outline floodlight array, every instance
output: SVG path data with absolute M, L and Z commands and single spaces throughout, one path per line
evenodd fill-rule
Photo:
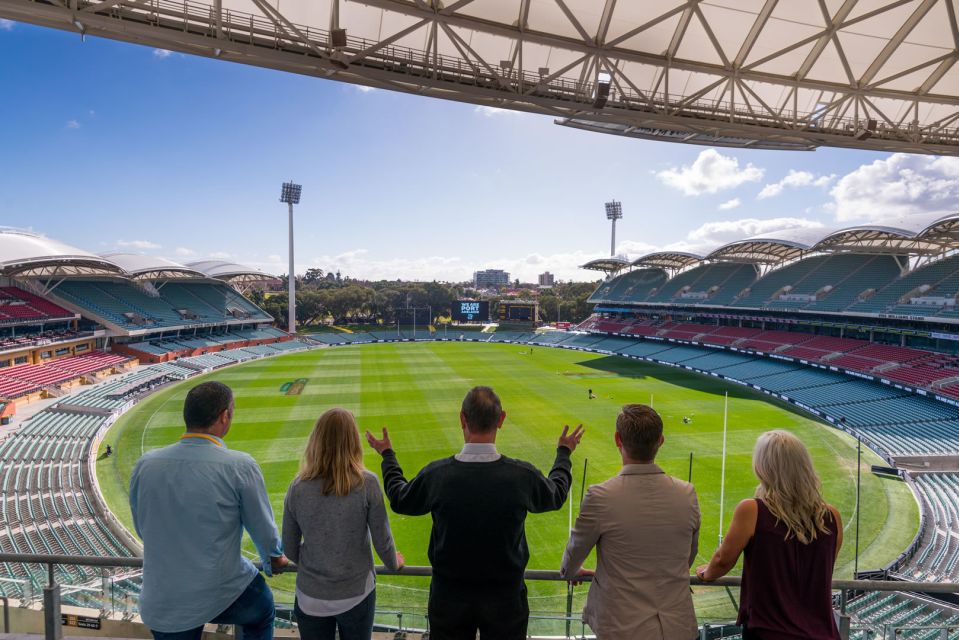
M 302 189 L 302 185 L 297 184 L 290 182 L 285 182 L 282 186 L 280 202 L 294 204 L 299 204 Z
M 617 201 L 612 201 L 605 203 L 606 218 L 612 220 L 622 219 L 623 215 L 621 202 Z

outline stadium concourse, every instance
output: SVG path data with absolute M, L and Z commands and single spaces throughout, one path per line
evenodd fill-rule
M 760 390 L 861 438 L 909 483 L 923 507 L 921 528 L 912 545 L 887 567 L 869 568 L 891 579 L 959 580 L 959 341 L 959 312 L 959 263 L 954 254 L 959 216 L 949 216 L 909 228 L 857 228 L 805 237 L 744 239 L 705 255 L 655 253 L 628 264 L 604 261 L 601 267 L 618 269 L 592 293 L 596 313 L 573 331 L 436 332 L 400 329 L 294 337 L 270 326 L 273 319 L 242 296 L 241 289 L 269 277 L 238 265 L 184 264 L 133 254 L 98 256 L 34 234 L 0 231 L 0 385 L 0 402 L 43 409 L 8 431 L 0 447 L 2 482 L 0 549 L 6 552 L 128 556 L 138 553 L 138 544 L 105 508 L 91 468 L 103 433 L 123 413 L 157 388 L 226 366 L 295 350 L 322 349 L 349 344 L 420 340 L 462 340 L 517 343 L 589 351 L 682 368 Z M 857 638 L 889 624 L 951 625 L 959 621 L 959 609 L 924 596 L 870 593 L 849 602 Z M 129 618 L 136 616 L 137 573 L 116 573 L 107 581 L 90 568 L 63 566 L 56 569 L 67 603 Z M 36 564 L 0 564 L 0 593 L 27 605 L 37 600 L 46 572 Z M 900 637 L 934 637 L 917 632 Z

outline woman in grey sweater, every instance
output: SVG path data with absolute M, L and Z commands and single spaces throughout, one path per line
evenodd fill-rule
M 371 640 L 375 603 L 375 581 L 371 543 L 384 564 L 393 571 L 400 568 L 405 561 L 395 548 L 379 483 L 376 476 L 364 468 L 359 433 L 354 416 L 343 408 L 333 408 L 322 414 L 313 429 L 304 454 L 301 470 L 290 485 L 284 504 L 282 535 L 285 553 L 298 567 L 294 611 L 303 640 L 333 640 L 338 628 L 340 640 Z

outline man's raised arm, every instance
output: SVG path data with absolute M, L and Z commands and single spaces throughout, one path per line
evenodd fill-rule
M 390 502 L 391 509 L 398 514 L 409 515 L 424 515 L 430 512 L 432 503 L 429 485 L 420 473 L 410 481 L 406 479 L 400 466 L 388 435 L 388 430 L 384 426 L 382 439 L 377 439 L 370 432 L 366 430 L 366 438 L 371 447 L 383 457 L 382 464 L 382 473 L 385 492 Z
M 546 478 L 541 473 L 537 473 L 538 478 L 534 484 L 529 511 L 533 513 L 539 513 L 552 511 L 560 509 L 564 504 L 572 484 L 571 463 L 570 456 L 580 441 L 584 432 L 582 425 L 577 426 L 570 434 L 568 424 L 563 430 L 558 442 L 556 457 L 552 468 Z

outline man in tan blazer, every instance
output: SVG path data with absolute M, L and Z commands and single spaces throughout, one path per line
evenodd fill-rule
M 653 461 L 664 440 L 662 419 L 653 409 L 643 404 L 625 405 L 616 421 L 615 443 L 621 454 L 623 467 L 618 475 L 588 490 L 562 560 L 561 574 L 572 580 L 581 575 L 594 575 L 582 617 L 601 640 L 692 640 L 699 635 L 689 584 L 689 570 L 697 556 L 700 515 L 696 494 L 692 485 L 668 476 Z M 582 564 L 594 546 L 598 549 L 596 571 L 581 570 Z

